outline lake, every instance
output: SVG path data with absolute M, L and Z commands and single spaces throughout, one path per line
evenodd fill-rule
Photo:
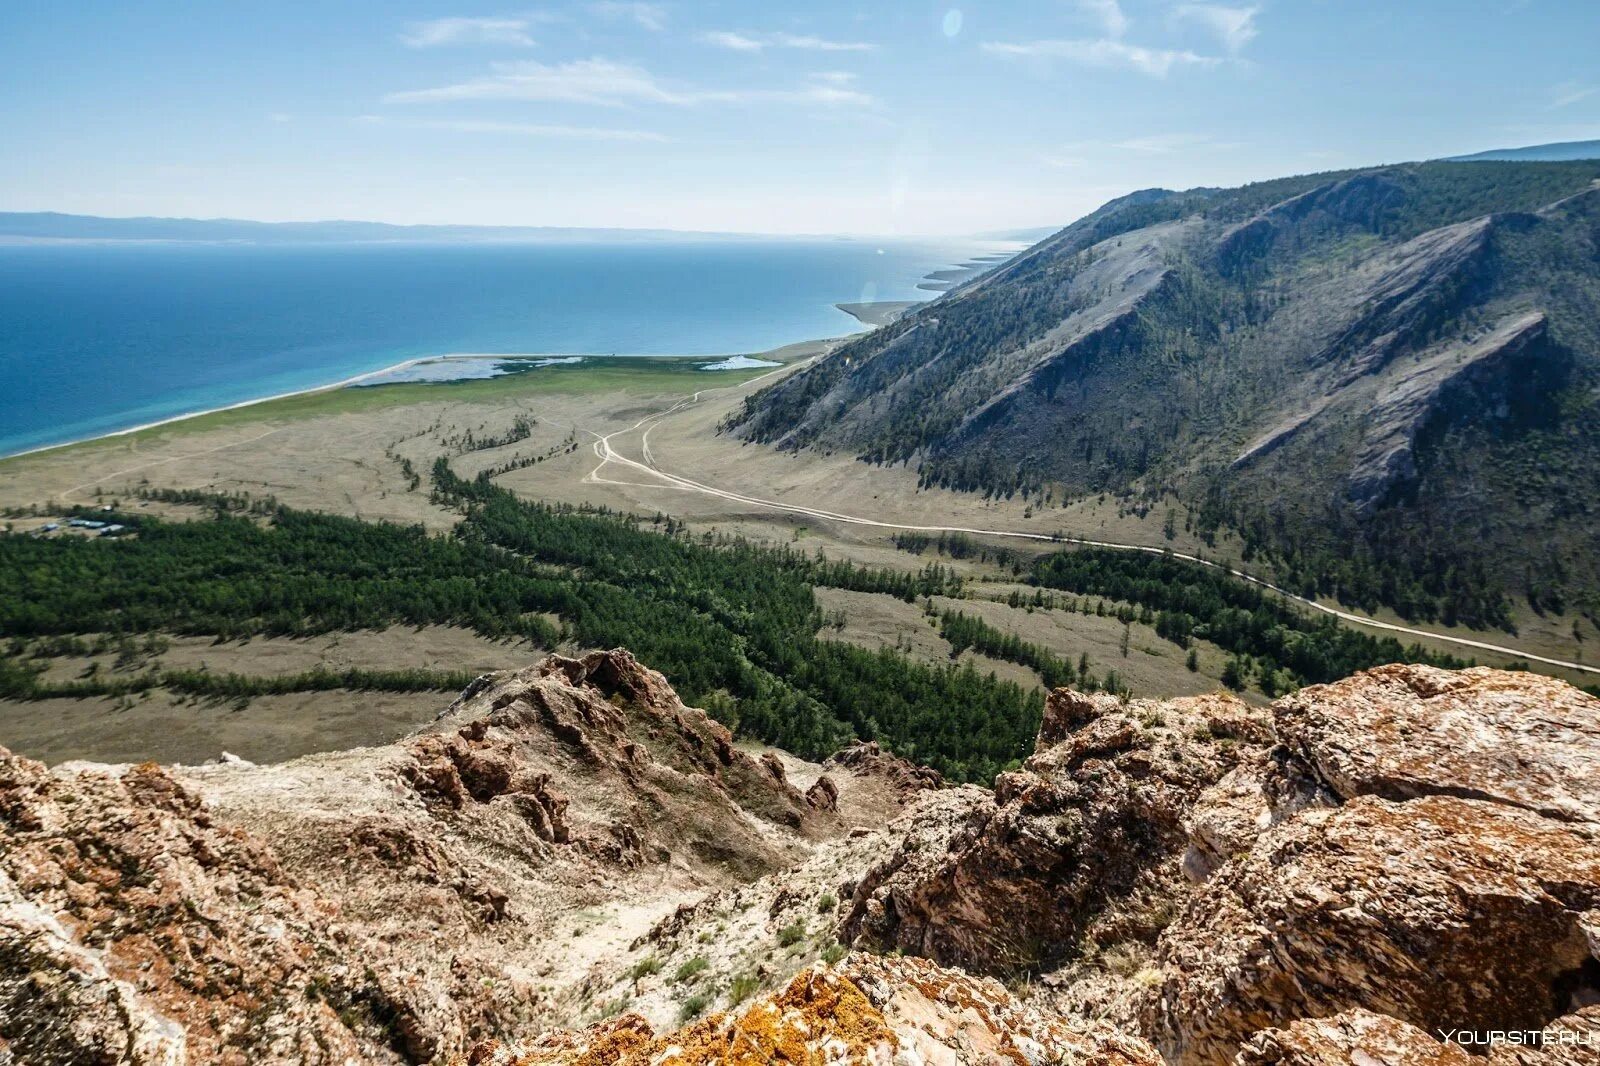
M 174 416 L 331 383 L 410 359 L 451 353 L 685 355 L 749 353 L 862 328 L 834 303 L 927 298 L 916 286 L 929 272 L 1012 247 L 972 241 L 700 240 L 654 242 L 281 245 L 149 243 L 11 245 L 0 247 L 0 456 L 118 430 Z

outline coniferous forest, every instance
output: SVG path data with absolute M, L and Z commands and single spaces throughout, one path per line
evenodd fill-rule
M 0 662 L 0 694 L 10 698 L 120 694 L 156 687 L 222 699 L 331 688 L 451 691 L 466 683 L 464 674 L 418 670 L 331 672 L 260 678 L 192 671 L 156 671 L 46 683 L 38 675 L 29 648 L 163 634 L 299 636 L 393 625 L 459 624 L 489 638 L 524 637 L 542 646 L 625 647 L 666 675 L 688 703 L 706 706 L 737 731 L 816 759 L 857 738 L 872 739 L 960 780 L 987 780 L 1031 750 L 1044 694 L 962 664 L 924 664 L 891 649 L 872 651 L 818 636 L 825 622 L 813 590 L 820 586 L 888 594 L 911 602 L 962 593 L 961 581 L 937 561 L 914 573 L 876 569 L 724 537 L 691 537 L 672 522 L 526 501 L 484 479 L 462 480 L 442 458 L 432 471 L 434 497 L 463 515 L 453 534 L 221 499 L 210 519 L 182 522 L 119 515 L 135 534 L 118 540 L 0 536 L 0 632 L 10 641 Z M 1039 558 L 1023 576 L 1044 597 L 1068 593 L 1112 599 L 1180 647 L 1205 638 L 1232 654 L 1231 676 L 1241 688 L 1253 677 L 1269 693 L 1398 659 L 1455 662 L 1308 618 L 1266 592 L 1174 559 L 1104 551 L 1064 551 Z M 933 618 L 956 652 L 969 648 L 1034 669 L 1047 683 L 1123 689 L 1113 673 L 1103 677 L 966 614 L 946 611 Z

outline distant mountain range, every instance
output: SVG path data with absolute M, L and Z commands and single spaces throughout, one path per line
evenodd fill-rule
M 1269 565 L 1297 590 L 1371 608 L 1386 603 L 1407 617 L 1506 626 L 1519 599 L 1540 610 L 1576 607 L 1600 619 L 1600 162 L 1521 163 L 1433 162 L 1286 178 L 1228 190 L 1144 190 L 1115 200 L 1020 255 L 752 397 L 727 426 L 753 441 L 852 453 L 874 463 L 914 463 L 926 484 L 1030 498 L 1040 506 L 1107 492 L 1139 511 L 1183 502 L 1203 535 L 1224 527 L 1242 534 L 1247 558 Z
M 519 241 L 653 241 L 677 239 L 740 240 L 760 239 L 758 235 L 646 229 L 437 225 L 401 225 L 356 221 L 286 222 L 274 223 L 230 219 L 112 218 L 46 212 L 0 213 L 0 238 L 48 240 L 109 240 L 292 243 Z
M 1600 159 L 1600 140 L 1589 140 L 1546 144 L 1515 148 L 1491 150 L 1464 156 L 1453 157 L 1448 161 L 1504 161 L 1545 162 Z

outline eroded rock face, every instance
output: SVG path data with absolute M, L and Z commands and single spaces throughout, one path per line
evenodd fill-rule
M 625 650 L 610 650 L 574 659 L 554 654 L 530 669 L 480 679 L 440 717 L 438 728 L 407 743 L 410 761 L 400 769 L 425 796 L 438 797 L 458 811 L 510 797 L 546 843 L 574 844 L 596 854 L 664 861 L 672 856 L 733 866 L 756 876 L 784 860 L 783 852 L 750 822 L 749 816 L 801 833 L 828 828 L 829 809 L 820 796 L 809 799 L 787 781 L 782 763 L 772 756 L 753 757 L 737 747 L 730 732 L 700 710 L 686 707 L 660 674 L 641 665 Z M 571 797 L 580 793 L 590 802 L 575 807 Z
M 317 755 L 276 766 L 46 768 L 0 751 L 0 1062 L 311 1062 L 464 1061 L 474 1063 L 1075 1063 L 1117 1066 L 1464 1066 L 1466 1055 L 1438 1039 L 1440 1030 L 1542 1029 L 1591 1041 L 1471 1049 L 1492 1066 L 1589 1066 L 1600 1046 L 1600 794 L 1595 775 L 1600 702 L 1532 674 L 1388 667 L 1281 699 L 1270 714 L 1223 695 L 1155 702 L 1058 692 L 1049 699 L 1037 753 L 990 791 L 959 787 L 864 744 L 819 765 L 745 750 L 624 652 L 605 652 L 480 679 L 429 729 L 389 747 Z M 933 960 L 853 953 L 830 969 L 836 932 L 845 942 L 930 955 Z M 1025 994 L 946 966 L 1038 976 Z M 672 1031 L 685 1008 L 724 1009 Z M 590 1029 L 563 1029 L 614 1010 L 622 1015 Z
M 1400 804 L 1364 795 L 1334 809 L 1310 811 L 1267 832 L 1249 854 L 1221 871 L 1161 940 L 1162 983 L 1151 1033 L 1169 1061 L 1226 1064 L 1252 1032 L 1282 1023 L 1366 1006 L 1424 1029 L 1536 1029 L 1597 993 L 1591 945 L 1600 898 L 1600 837 L 1509 807 L 1438 795 Z
M 1285 1055 L 1280 1061 L 1323 1061 L 1288 1055 L 1293 1040 L 1316 1038 L 1326 1054 L 1335 1030 L 1295 1022 L 1366 1009 L 1424 1033 L 1584 1025 L 1600 998 L 1600 785 L 1600 702 L 1560 682 L 1523 673 L 1389 666 L 1293 694 L 1273 707 L 1282 747 L 1247 764 L 1201 797 L 1186 819 L 1192 836 L 1190 872 L 1207 883 L 1161 940 L 1157 960 L 1161 977 L 1144 1010 L 1146 1028 L 1170 1063 L 1228 1063 L 1253 1034 L 1273 1026 L 1299 1036 L 1262 1038 L 1257 1051 Z M 1497 1049 L 1504 1061 L 1564 1061 Z M 1344 1036 L 1380 1029 L 1349 1021 Z
M 1180 864 L 1188 842 L 1181 820 L 1202 790 L 1216 782 L 1270 729 L 1266 716 L 1231 696 L 1216 695 L 1159 702 L 1086 695 L 1062 689 L 1048 699 L 1037 752 L 1020 771 L 998 777 L 993 803 L 973 810 L 942 852 L 920 847 L 891 855 L 861 878 L 841 930 L 847 942 L 904 950 L 979 972 L 1000 973 L 1051 968 L 1078 955 L 1091 925 L 1103 932 L 1102 943 L 1132 939 L 1152 942 L 1170 916 L 1172 899 L 1183 894 Z
M 265 844 L 241 831 L 215 822 L 196 796 L 155 765 L 57 776 L 44 765 L 0 751 L 0 1061 L 22 1063 L 270 1063 L 399 1061 L 411 1008 L 347 955 L 332 928 L 333 908 L 287 876 Z
M 1284 698 L 1274 706 L 1276 728 L 1285 745 L 1335 792 L 1345 797 L 1368 794 L 1399 800 L 1428 795 L 1447 794 L 1511 805 L 1560 820 L 1600 823 L 1600 701 L 1558 680 L 1537 675 L 1477 668 L 1460 671 L 1398 665 L 1378 668 L 1327 686 L 1318 686 Z
M 431 728 L 388 747 L 319 754 L 272 767 L 226 761 L 199 767 L 72 767 L 54 773 L 24 759 L 0 755 L 0 1062 L 427 1062 L 516 1025 L 574 1016 L 590 974 L 609 948 L 574 940 L 603 905 L 649 913 L 683 898 L 779 871 L 846 826 L 829 803 L 848 803 L 822 784 L 810 800 L 786 780 L 783 762 L 742 752 L 725 728 L 680 701 L 661 676 L 619 651 L 549 659 L 534 668 L 480 678 Z M 849 770 L 828 784 L 855 785 Z
M 1263 1030 L 1246 1043 L 1234 1060 L 1235 1066 L 1456 1066 L 1469 1066 L 1473 1059 L 1461 1048 L 1440 1042 L 1435 1036 L 1393 1018 L 1358 1009 L 1327 1017 L 1298 1021 L 1281 1029 Z
M 881 780 L 906 797 L 920 791 L 946 787 L 947 783 L 937 771 L 914 763 L 885 751 L 874 741 L 854 743 L 826 759 L 825 766 L 850 770 L 857 775 Z
M 638 1015 L 627 1015 L 579 1033 L 551 1033 L 524 1045 L 483 1044 L 460 1060 L 471 1066 L 575 1066 L 604 1063 L 619 1066 L 649 1066 L 664 1062 L 692 1066 L 774 1063 L 895 1065 L 949 1063 L 1084 1066 L 1159 1066 L 1160 1060 L 1148 1044 L 1099 1023 L 1073 1024 L 1020 1002 L 995 981 L 945 969 L 921 959 L 877 957 L 855 953 L 834 968 L 816 967 L 801 972 L 781 991 L 761 998 L 739 1011 L 711 1016 L 670 1034 L 656 1035 Z

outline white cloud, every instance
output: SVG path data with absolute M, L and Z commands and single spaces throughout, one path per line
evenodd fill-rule
M 980 47 L 988 54 L 1013 57 L 1060 58 L 1086 66 L 1108 69 L 1126 69 L 1154 77 L 1164 77 L 1174 68 L 1215 66 L 1221 62 L 1218 58 L 1200 55 L 1188 50 L 1150 48 L 1110 39 L 1067 39 L 1024 42 L 984 42 Z
M 1236 55 L 1259 33 L 1254 22 L 1259 9 L 1255 7 L 1234 7 L 1203 3 L 1186 3 L 1178 6 L 1173 12 L 1177 18 L 1195 21 L 1205 27 L 1231 55 Z
M 401 36 L 401 41 L 410 48 L 425 48 L 454 45 L 481 45 L 494 44 L 527 47 L 535 43 L 528 31 L 531 21 L 526 18 L 496 17 L 447 17 L 410 24 Z
M 366 124 L 419 129 L 432 129 L 456 132 L 502 134 L 531 137 L 612 141 L 663 142 L 670 139 L 661 134 L 650 131 L 604 127 L 588 127 L 552 124 L 521 123 L 489 120 L 455 119 L 433 120 L 398 120 L 384 116 L 364 115 L 358 120 Z
M 1090 140 L 1062 144 L 1040 158 L 1049 165 L 1060 168 L 1073 167 L 1101 161 L 1116 153 L 1131 153 L 1139 155 L 1165 155 L 1187 150 L 1204 149 L 1216 150 L 1238 146 L 1219 142 L 1210 134 L 1199 132 L 1169 132 L 1128 137 L 1116 141 Z
M 624 2 L 624 0 L 598 0 L 587 5 L 588 10 L 601 17 L 621 21 L 631 21 L 648 30 L 659 32 L 666 28 L 667 13 L 663 4 L 644 2 Z
M 836 41 L 808 35 L 797 35 L 783 32 L 760 34 L 726 31 L 711 31 L 702 34 L 700 39 L 706 43 L 736 51 L 758 52 L 770 47 L 829 52 L 864 52 L 876 50 L 877 46 L 868 42 Z
M 760 101 L 815 103 L 831 105 L 870 105 L 873 97 L 863 92 L 824 82 L 796 89 L 776 90 L 747 89 L 721 90 L 670 87 L 644 69 L 599 58 L 550 65 L 532 61 L 493 64 L 491 75 L 449 85 L 387 94 L 385 103 L 426 103 L 489 99 L 576 103 L 614 107 L 641 104 L 689 106 L 707 103 L 738 103 Z
M 1097 20 L 1106 36 L 1112 38 L 1122 38 L 1128 29 L 1129 21 L 1122 11 L 1118 0 L 1078 0 L 1078 5 L 1083 12 Z
M 700 38 L 703 42 L 731 50 L 740 51 L 759 52 L 765 47 L 765 43 L 753 37 L 729 31 L 710 31 L 702 34 Z
M 1586 86 L 1576 82 L 1569 81 L 1555 87 L 1553 100 L 1549 106 L 1552 110 L 1572 105 L 1590 97 L 1600 92 L 1600 87 Z
M 1170 133 L 1149 135 L 1124 139 L 1110 144 L 1112 148 L 1148 154 L 1166 154 L 1184 149 L 1210 145 L 1213 140 L 1210 135 L 1201 133 L 1174 132 Z
M 814 80 L 837 86 L 846 86 L 852 84 L 859 78 L 854 72 L 840 71 L 820 71 L 810 75 Z

